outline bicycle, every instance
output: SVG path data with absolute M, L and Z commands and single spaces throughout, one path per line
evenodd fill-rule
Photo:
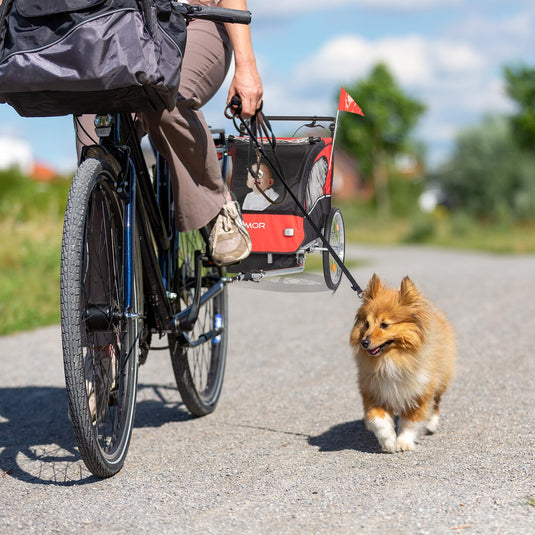
M 211 261 L 208 250 L 208 228 L 182 234 L 175 231 L 173 202 L 167 162 L 155 152 L 156 162 L 151 168 L 147 165 L 131 113 L 95 116 L 95 125 L 99 143 L 85 148 L 69 194 L 65 215 L 61 265 L 61 322 L 65 377 L 70 417 L 81 457 L 88 469 L 97 477 L 110 477 L 122 468 L 128 451 L 134 419 L 139 365 L 146 362 L 153 334 L 168 337 L 170 355 L 176 382 L 184 404 L 194 416 L 203 416 L 214 411 L 221 393 L 226 359 L 228 327 L 226 279 L 224 270 Z M 203 18 L 220 22 L 250 23 L 250 12 L 176 4 L 181 8 L 186 19 Z

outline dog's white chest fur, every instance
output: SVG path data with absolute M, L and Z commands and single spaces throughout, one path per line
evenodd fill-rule
M 429 382 L 429 377 L 423 370 L 417 371 L 409 371 L 403 367 L 396 365 L 394 361 L 387 357 L 383 357 L 381 365 L 376 368 L 375 373 L 371 374 L 367 377 L 367 382 L 369 386 L 369 391 L 374 393 L 375 401 L 382 405 L 390 407 L 394 412 L 399 414 L 416 405 L 419 397 L 423 395 Z

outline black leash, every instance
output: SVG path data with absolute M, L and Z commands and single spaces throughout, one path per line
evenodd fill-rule
M 332 247 L 289 186 L 283 175 L 283 169 L 276 151 L 276 138 L 268 120 L 260 108 L 251 120 L 251 127 L 242 119 L 240 114 L 241 108 L 241 102 L 238 107 L 235 100 L 231 100 L 225 112 L 226 116 L 235 120 L 237 116 L 241 124 L 241 128 L 237 128 L 238 131 L 246 131 L 258 151 L 264 159 L 272 168 L 283 185 L 287 193 L 293 200 L 304 217 L 308 222 L 325 247 L 334 259 L 339 267 L 346 276 L 350 282 L 353 290 L 356 291 L 359 298 L 363 298 L 363 291 L 346 266 L 343 261 Z M 275 159 L 275 163 L 268 157 L 262 143 L 259 142 L 254 132 L 263 133 L 271 148 Z M 229 117 L 227 111 L 233 114 Z

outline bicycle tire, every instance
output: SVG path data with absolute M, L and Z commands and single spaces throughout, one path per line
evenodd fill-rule
M 139 334 L 142 330 L 143 304 L 141 261 L 136 239 L 133 265 L 132 309 L 126 310 L 124 288 L 125 200 L 116 192 L 116 175 L 107 163 L 90 157 L 81 164 L 73 180 L 66 207 L 62 247 L 61 270 L 61 322 L 65 377 L 70 417 L 80 455 L 86 466 L 95 476 L 103 478 L 112 476 L 122 468 L 127 454 L 134 420 L 138 368 Z
M 183 402 L 192 415 L 200 417 L 213 412 L 221 395 L 226 359 L 228 332 L 228 301 L 226 285 L 222 291 L 201 306 L 198 317 L 191 331 L 186 334 L 193 340 L 198 340 L 201 335 L 217 328 L 223 328 L 221 334 L 200 344 L 196 347 L 190 347 L 178 333 L 169 335 L 169 346 L 172 365 L 177 385 Z M 178 267 L 175 278 L 175 287 L 177 295 L 177 310 L 183 310 L 190 305 L 193 299 L 195 274 L 195 251 L 199 251 L 206 256 L 206 240 L 201 231 L 178 233 Z M 202 268 L 203 291 L 222 278 L 221 268 L 204 263 Z
M 328 215 L 325 226 L 324 236 L 329 244 L 340 258 L 343 262 L 345 255 L 345 227 L 342 212 L 337 207 L 332 207 Z M 343 274 L 342 270 L 328 250 L 322 253 L 324 279 L 327 287 L 331 290 L 335 291 L 340 284 Z

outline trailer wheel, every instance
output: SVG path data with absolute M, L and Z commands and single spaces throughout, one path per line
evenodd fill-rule
M 332 207 L 326 221 L 324 233 L 326 239 L 330 245 L 342 261 L 344 261 L 345 251 L 345 227 L 341 211 L 337 207 Z M 335 259 L 328 251 L 323 251 L 323 269 L 326 286 L 330 289 L 334 291 L 338 288 L 343 274 L 342 270 Z

